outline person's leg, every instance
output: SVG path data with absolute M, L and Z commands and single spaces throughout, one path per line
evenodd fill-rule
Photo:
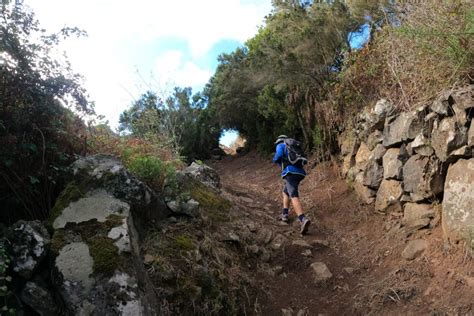
M 290 203 L 290 199 L 287 193 L 283 192 L 283 209 L 289 209 Z
M 284 221 L 282 222 L 287 222 L 288 220 L 289 215 L 290 197 L 289 197 L 286 185 L 286 180 L 285 183 L 282 194 L 283 194 L 283 204 L 282 213 L 280 217 L 280 220 Z
M 293 209 L 297 215 L 298 216 L 304 214 L 302 205 L 300 201 L 299 197 L 294 197 L 292 198 L 291 199 L 291 203 L 293 207 Z
M 291 199 L 291 203 L 296 214 L 297 214 L 298 218 L 301 223 L 301 231 L 300 229 L 301 234 L 305 234 L 307 231 L 310 224 L 310 220 L 305 217 L 302 205 L 299 196 L 298 188 L 299 184 L 303 177 L 298 175 L 289 175 L 287 181 L 288 185 L 287 190 Z

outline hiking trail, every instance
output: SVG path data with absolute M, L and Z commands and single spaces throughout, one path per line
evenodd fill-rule
M 250 305 L 255 309 L 247 314 L 276 315 L 292 315 L 393 314 L 446 313 L 464 314 L 473 310 L 474 278 L 472 261 L 462 249 L 444 248 L 440 224 L 432 230 L 422 230 L 406 231 L 401 223 L 402 214 L 397 213 L 381 214 L 359 201 L 356 195 L 342 178 L 335 164 L 327 163 L 307 166 L 308 177 L 300 184 L 300 197 L 306 214 L 312 221 L 308 234 L 302 237 L 299 233 L 299 223 L 290 209 L 290 224 L 279 222 L 277 218 L 281 211 L 281 197 L 282 183 L 277 166 L 271 163 L 271 157 L 261 158 L 255 151 L 209 163 L 221 176 L 223 195 L 236 205 L 245 224 L 260 239 L 277 254 L 266 260 L 249 261 L 249 269 L 253 271 L 261 289 L 255 298 L 248 296 Z M 428 242 L 428 247 L 422 256 L 410 262 L 401 256 L 408 240 L 423 239 Z M 327 281 L 315 282 L 311 265 L 315 262 L 324 262 L 333 276 Z

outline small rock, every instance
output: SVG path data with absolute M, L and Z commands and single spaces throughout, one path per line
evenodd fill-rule
M 251 245 L 247 247 L 247 251 L 252 254 L 256 255 L 260 252 L 260 248 L 256 245 Z
M 312 255 L 312 254 L 311 250 L 307 249 L 301 253 L 304 257 L 311 257 Z
M 354 268 L 348 267 L 347 267 L 343 269 L 344 271 L 345 272 L 350 275 L 353 274 L 354 270 Z
M 224 241 L 228 241 L 238 243 L 240 243 L 240 239 L 238 235 L 234 232 L 229 232 L 227 236 L 229 238 L 224 239 Z
M 271 230 L 264 228 L 262 228 L 258 234 L 257 237 L 257 241 L 261 244 L 267 244 L 271 241 L 273 234 Z
M 326 265 L 322 262 L 315 262 L 310 265 L 312 269 L 313 276 L 316 283 L 323 282 L 327 281 L 332 278 L 332 274 Z
M 258 226 L 254 223 L 250 222 L 252 223 L 247 223 L 247 228 L 248 228 L 250 232 L 254 233 L 258 230 Z
M 242 202 L 249 204 L 253 204 L 254 202 L 254 200 L 248 197 L 242 196 L 239 197 Z
M 276 265 L 273 269 L 273 270 L 276 276 L 277 275 L 278 275 L 282 273 L 283 271 L 283 267 L 279 265 L 277 267 Z
M 300 309 L 302 310 L 299 310 L 296 316 L 303 316 L 307 315 L 307 311 L 304 309 Z
M 270 253 L 266 250 L 264 250 L 266 249 L 262 250 L 262 252 L 260 256 L 260 260 L 265 263 L 266 263 L 270 262 L 271 258 L 271 257 Z
M 281 309 L 282 315 L 283 316 L 291 316 L 293 315 L 293 311 L 290 307 L 289 309 Z
M 413 240 L 409 241 L 402 253 L 402 257 L 408 260 L 412 260 L 414 259 L 423 253 L 426 248 L 427 248 L 428 244 L 425 240 L 419 239 L 415 240 Z
M 311 241 L 310 242 L 313 247 L 329 247 L 329 241 L 325 240 L 316 239 Z
M 302 239 L 299 239 L 292 241 L 292 245 L 295 246 L 297 246 L 305 248 L 312 248 L 312 246 L 306 241 Z
M 277 250 L 281 249 L 282 246 L 287 242 L 287 238 L 284 236 L 280 234 L 274 238 L 272 242 L 271 247 L 273 250 Z
M 167 205 L 170 210 L 175 213 L 179 213 L 181 208 L 179 203 L 178 202 L 173 200 L 173 201 L 168 202 Z
M 190 200 L 183 204 L 181 208 L 182 208 L 182 212 L 187 215 L 192 217 L 196 217 L 198 214 L 199 204 L 200 203 L 193 199 L 190 199 Z

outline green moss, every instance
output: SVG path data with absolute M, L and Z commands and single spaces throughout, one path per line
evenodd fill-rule
M 231 206 L 230 202 L 220 196 L 211 190 L 207 188 L 201 184 L 192 186 L 191 193 L 192 198 L 199 202 L 202 207 L 210 209 L 214 209 L 229 210 L 230 206 Z
M 59 217 L 64 209 L 72 202 L 76 201 L 85 196 L 85 192 L 72 180 L 61 193 L 56 202 L 54 206 L 51 210 L 49 217 L 48 222 L 51 225 L 57 217 Z
M 119 251 L 117 247 L 110 238 L 105 237 L 101 236 L 96 236 L 89 239 L 88 243 L 91 256 L 93 258 L 94 264 L 93 269 L 94 273 L 103 274 L 109 276 L 113 274 L 119 265 Z
M 53 237 L 51 241 L 51 250 L 55 255 L 59 254 L 59 252 L 66 244 L 66 234 L 64 230 L 63 229 L 59 229 L 55 231 Z
M 190 236 L 186 235 L 179 235 L 174 239 L 173 244 L 174 248 L 175 248 L 186 251 L 194 250 L 196 248 L 195 243 L 195 242 Z
M 120 215 L 115 214 L 111 214 L 106 218 L 106 222 L 104 223 L 109 229 L 116 227 L 121 226 L 125 217 Z

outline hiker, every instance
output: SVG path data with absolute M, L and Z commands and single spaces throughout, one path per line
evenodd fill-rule
M 279 219 L 284 222 L 288 222 L 290 201 L 297 216 L 301 224 L 300 232 L 302 235 L 307 233 L 310 223 L 310 221 L 304 214 L 301 202 L 299 198 L 298 185 L 303 180 L 306 175 L 306 171 L 302 168 L 307 161 L 302 152 L 299 142 L 284 135 L 280 135 L 275 142 L 276 148 L 276 152 L 273 159 L 273 162 L 279 164 L 282 170 L 281 175 L 284 181 L 283 196 L 283 208 L 282 213 Z

